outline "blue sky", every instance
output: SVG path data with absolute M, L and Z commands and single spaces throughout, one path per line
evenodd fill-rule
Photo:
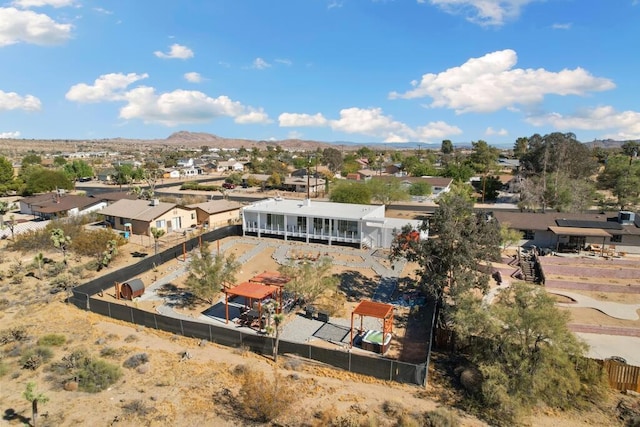
M 163 138 L 178 130 L 213 133 L 224 137 L 269 140 L 296 138 L 324 141 L 381 142 L 415 142 L 439 144 L 445 138 L 459 144 L 482 139 L 494 145 L 511 146 L 517 137 L 558 131 L 575 133 L 581 142 L 604 138 L 640 140 L 640 56 L 640 0 L 114 0 L 0 0 L 0 137 L 60 139 Z

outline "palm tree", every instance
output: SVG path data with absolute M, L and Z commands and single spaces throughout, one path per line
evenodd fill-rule
M 38 403 L 42 403 L 45 404 L 50 399 L 42 393 L 37 393 L 35 390 L 36 383 L 32 382 L 27 382 L 26 389 L 23 396 L 26 400 L 32 404 L 32 426 L 36 427 L 37 423 L 38 409 Z

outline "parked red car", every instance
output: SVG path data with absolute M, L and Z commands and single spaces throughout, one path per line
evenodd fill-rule
M 228 182 L 226 182 L 222 184 L 222 187 L 226 189 L 233 189 L 237 186 L 235 184 Z

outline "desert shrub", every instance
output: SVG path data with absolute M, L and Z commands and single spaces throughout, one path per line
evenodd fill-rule
M 386 414 L 393 417 L 398 417 L 404 414 L 405 410 L 404 406 L 399 401 L 395 400 L 387 400 L 383 403 L 382 408 L 385 413 Z
M 284 363 L 284 368 L 287 369 L 295 371 L 299 370 L 303 366 L 303 362 L 299 359 L 295 358 L 288 358 Z
M 49 233 L 45 230 L 39 230 L 35 231 L 31 230 L 15 236 L 14 242 L 10 245 L 12 250 L 18 251 L 22 253 L 31 252 L 36 252 L 41 250 L 45 247 L 52 247 Z
M 13 342 L 19 342 L 24 341 L 28 338 L 28 334 L 24 328 L 11 328 L 13 329 L 4 330 L 0 332 L 0 345 L 2 345 Z
M 93 259 L 84 264 L 83 268 L 86 270 L 91 271 L 97 271 L 100 265 L 101 265 L 99 261 L 97 259 Z
M 122 376 L 122 372 L 119 366 L 112 364 L 100 359 L 94 360 L 86 358 L 77 372 L 77 376 L 79 384 L 79 389 L 86 392 L 96 393 L 106 389 L 117 381 Z
M 155 408 L 149 406 L 143 401 L 139 399 L 135 399 L 126 403 L 122 405 L 123 410 L 126 415 L 134 415 L 143 418 L 152 413 L 155 412 Z
M 136 335 L 132 334 L 131 334 L 124 338 L 124 342 L 129 343 L 131 343 L 139 340 L 139 339 Z
M 126 360 L 123 364 L 124 368 L 134 369 L 148 362 L 149 360 L 149 356 L 145 353 L 139 353 L 133 355 Z
M 66 337 L 64 335 L 58 334 L 48 334 L 38 339 L 38 345 L 43 346 L 59 346 L 63 345 L 66 341 Z
M 80 367 L 89 355 L 83 350 L 76 350 L 71 353 L 63 357 L 60 362 L 56 362 L 51 364 L 49 370 L 55 374 L 59 375 L 63 375 L 67 376 L 71 374 Z
M 119 234 L 110 229 L 100 229 L 93 231 L 88 231 L 86 230 L 81 233 L 74 239 L 72 241 L 70 249 L 76 254 L 93 258 L 97 260 L 101 258 L 103 253 L 107 248 L 110 241 L 115 240 L 117 246 L 123 246 L 127 241 Z
M 50 293 L 55 294 L 59 292 L 66 291 L 74 287 L 79 284 L 79 277 L 68 274 L 64 274 L 56 277 L 52 279 L 50 283 L 51 285 Z
M 113 347 L 105 347 L 101 349 L 100 354 L 101 357 L 114 358 L 115 358 L 119 357 L 122 353 L 122 351 Z
M 66 265 L 62 262 L 55 262 L 48 264 L 46 270 L 46 276 L 52 278 L 50 277 L 54 277 L 58 276 L 63 273 L 66 269 Z
M 27 349 L 22 355 L 19 362 L 21 367 L 24 369 L 35 370 L 39 367 L 44 363 L 48 362 L 53 357 L 53 353 L 50 348 L 45 347 L 37 346 L 39 347 L 31 348 Z
M 291 406 L 296 395 L 295 391 L 291 387 L 286 379 L 275 373 L 274 380 L 270 380 L 261 372 L 248 369 L 242 376 L 239 397 L 239 401 L 241 408 L 241 413 L 250 419 L 262 422 L 267 422 L 273 420 L 286 412 Z
M 427 427 L 457 427 L 461 425 L 461 421 L 457 414 L 453 411 L 446 408 L 441 407 L 429 412 L 425 413 L 425 421 L 424 425 Z

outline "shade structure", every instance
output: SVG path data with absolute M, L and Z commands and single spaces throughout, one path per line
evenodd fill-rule
M 266 271 L 253 277 L 248 281 L 252 282 L 261 283 L 267 285 L 279 286 L 280 287 L 284 286 L 291 280 L 280 273 L 276 271 Z
M 361 301 L 354 309 L 351 316 L 350 345 L 352 348 L 353 344 L 354 316 L 359 315 L 361 320 L 360 323 L 360 332 L 362 332 L 363 317 L 370 317 L 382 319 L 383 323 L 382 338 L 382 343 L 387 342 L 387 335 L 391 335 L 393 328 L 393 319 L 394 305 L 371 301 Z M 386 347 L 382 346 L 383 350 Z
M 599 237 L 611 237 L 610 233 L 602 229 L 593 228 L 569 227 L 551 226 L 549 228 L 555 235 L 570 236 Z
M 228 311 L 228 303 L 229 295 L 234 296 L 241 296 L 251 300 L 255 300 L 260 302 L 268 297 L 274 296 L 278 299 L 281 299 L 280 287 L 262 284 L 255 282 L 244 282 L 232 288 L 225 290 L 225 302 L 226 322 L 228 323 L 229 318 Z M 260 313 L 261 311 L 261 303 L 260 305 Z

